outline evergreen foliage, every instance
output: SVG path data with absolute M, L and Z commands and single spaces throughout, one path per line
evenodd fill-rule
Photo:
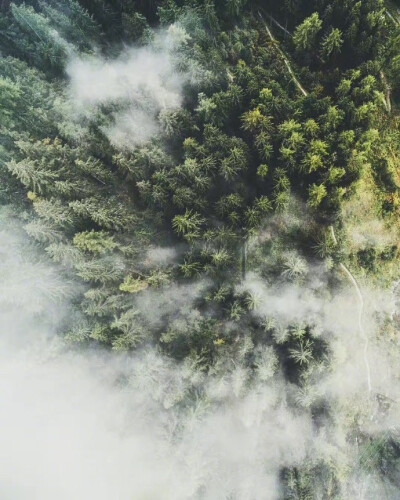
M 344 214 L 367 174 L 376 196 L 375 209 L 383 221 L 399 225 L 399 159 L 400 26 L 387 17 L 383 0 L 288 0 L 284 2 L 247 0 L 156 0 L 34 1 L 2 3 L 0 18 L 0 107 L 0 201 L 15 206 L 29 235 L 67 274 L 84 284 L 81 299 L 75 302 L 77 323 L 65 333 L 65 341 L 127 351 L 151 344 L 178 361 L 195 359 L 200 370 L 211 375 L 224 370 L 228 359 L 238 363 L 250 376 L 266 382 L 280 369 L 294 387 L 293 405 L 311 413 L 315 421 L 330 417 L 329 408 L 313 393 L 312 382 L 317 373 L 329 371 L 329 349 L 313 319 L 303 324 L 283 324 L 271 317 L 260 318 L 257 294 L 247 289 L 249 273 L 257 273 L 266 282 L 297 286 L 308 281 L 310 265 L 325 265 L 329 276 L 327 294 L 333 291 L 341 261 L 354 264 L 360 276 L 373 275 L 398 263 L 397 245 L 358 248 L 345 241 L 333 242 L 328 227 L 343 228 Z M 124 104 L 117 99 L 76 122 L 69 112 L 67 65 L 71 58 L 98 55 L 113 60 L 131 43 L 145 48 L 155 35 L 155 30 L 174 22 L 184 40 L 181 56 L 174 61 L 176 74 L 189 73 L 193 76 L 184 85 L 181 105 L 156 112 L 157 132 L 147 143 L 117 147 L 107 136 L 107 127 Z M 283 498 L 341 498 L 344 478 L 331 462 L 309 456 L 309 462 L 281 471 Z M 394 473 L 386 478 L 384 467 L 394 468 L 399 444 L 364 435 L 359 467 L 380 469 L 383 480 L 398 482 Z M 170 261 L 150 257 L 153 248 L 174 246 L 179 249 Z M 294 202 L 307 223 L 298 226 L 287 224 Z M 157 303 L 157 311 L 149 311 L 149 304 Z

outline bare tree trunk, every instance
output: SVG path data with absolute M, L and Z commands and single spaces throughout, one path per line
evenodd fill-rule
M 387 110 L 389 114 L 390 114 L 392 110 L 391 99 L 391 91 L 390 86 L 383 71 L 381 71 L 380 74 L 385 90 L 385 96 L 386 102 L 385 100 Z

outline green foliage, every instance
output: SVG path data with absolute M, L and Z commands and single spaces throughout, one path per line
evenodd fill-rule
M 54 0 L 47 2 L 40 0 L 39 4 L 42 14 L 48 19 L 51 24 L 57 31 L 60 36 L 76 46 L 81 50 L 91 50 L 91 43 L 99 42 L 101 33 L 98 25 L 90 15 L 86 9 L 80 5 L 78 1 L 74 0 L 68 0 L 64 1 Z
M 325 37 L 321 45 L 321 54 L 323 58 L 328 58 L 339 53 L 340 53 L 343 44 L 343 40 L 341 31 L 337 28 L 332 28 L 331 32 L 327 35 Z
M 40 14 L 35 12 L 33 8 L 24 4 L 18 6 L 12 2 L 11 7 L 11 11 L 13 18 L 13 24 L 8 28 L 7 39 L 11 38 L 17 52 L 21 53 L 41 69 L 51 68 L 60 71 L 66 61 L 68 46 L 66 42 L 60 38 L 51 25 L 48 19 Z
M 323 184 L 317 185 L 318 184 L 314 184 L 310 187 L 309 194 L 309 198 L 308 203 L 311 207 L 316 208 L 321 204 L 322 200 L 326 197 L 327 193 L 327 191 L 324 185 Z
M 0 107 L 0 201 L 16 205 L 28 236 L 69 275 L 83 285 L 76 303 L 78 321 L 64 334 L 68 343 L 95 344 L 125 352 L 150 343 L 174 359 L 196 364 L 197 373 L 234 380 L 232 398 L 237 398 L 247 386 L 262 388 L 276 378 L 291 383 L 287 404 L 299 415 L 306 411 L 319 431 L 332 418 L 326 397 L 316 391 L 314 381 L 331 370 L 331 353 L 314 320 L 285 322 L 264 310 L 274 284 L 293 291 L 309 283 L 315 264 L 328 277 L 317 293 L 330 294 L 338 283 L 337 268 L 345 256 L 360 276 L 376 275 L 383 265 L 397 269 L 398 252 L 395 237 L 378 246 L 370 242 L 352 247 L 344 235 L 344 211 L 370 169 L 378 216 L 385 227 L 397 227 L 399 174 L 398 100 L 400 76 L 400 30 L 388 22 L 383 1 L 296 0 L 256 2 L 251 0 L 203 1 L 41 0 L 2 6 L 0 24 Z M 66 69 L 69 57 L 98 54 L 109 60 L 119 56 L 127 44 L 139 44 L 150 59 L 152 50 L 145 48 L 159 27 L 175 22 L 175 30 L 184 30 L 185 46 L 164 62 L 177 69 L 169 83 L 181 95 L 180 106 L 149 110 L 160 131 L 146 143 L 121 150 L 108 141 L 105 131 L 125 102 L 117 102 L 90 111 L 79 123 L 71 114 Z M 342 498 L 341 475 L 333 456 L 309 458 L 281 472 L 282 498 Z M 395 463 L 393 441 L 362 437 L 360 466 L 369 472 Z M 164 82 L 151 81 L 142 104 L 144 112 Z M 254 277 L 270 290 L 266 295 L 250 288 Z M 329 228 L 333 225 L 343 232 L 336 243 Z M 345 436 L 342 446 L 347 446 L 353 436 Z
M 92 253 L 99 254 L 105 253 L 114 249 L 117 245 L 114 240 L 112 236 L 110 236 L 104 231 L 93 231 L 86 231 L 78 233 L 74 236 L 73 241 L 74 244 L 78 249 Z
M 311 16 L 305 19 L 296 29 L 293 36 L 293 41 L 297 51 L 305 50 L 311 50 L 316 44 L 317 36 L 320 31 L 322 27 L 322 21 L 320 20 L 318 12 L 314 12 Z
M 147 281 L 140 278 L 135 278 L 131 275 L 128 275 L 124 280 L 119 287 L 120 290 L 124 292 L 132 293 L 136 293 L 141 291 L 147 288 L 148 287 L 148 283 Z

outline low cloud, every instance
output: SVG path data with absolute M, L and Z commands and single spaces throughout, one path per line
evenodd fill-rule
M 166 30 L 157 32 L 151 44 L 147 46 L 126 48 L 116 59 L 107 59 L 97 55 L 71 58 L 66 70 L 70 80 L 69 95 L 74 114 L 80 119 L 91 116 L 102 109 L 111 110 L 112 123 L 103 126 L 103 130 L 113 145 L 122 149 L 130 149 L 147 141 L 159 131 L 158 113 L 163 110 L 179 108 L 182 102 L 184 85 L 197 77 L 191 70 L 180 72 L 177 67 L 181 51 L 185 48 L 190 38 L 184 29 L 177 24 L 171 26 Z
M 1 329 L 0 354 L 0 405 L 5 410 L 0 413 L 0 491 L 3 499 L 71 499 L 148 498 L 183 499 L 194 497 L 202 490 L 205 498 L 234 494 L 239 498 L 257 497 L 260 491 L 268 491 L 267 498 L 275 498 L 278 493 L 278 473 L 281 462 L 296 463 L 304 459 L 311 436 L 311 421 L 307 415 L 292 415 L 278 386 L 269 388 L 257 384 L 243 392 L 248 374 L 242 370 L 234 371 L 224 379 L 210 379 L 187 363 L 176 364 L 160 355 L 154 348 L 130 356 L 88 351 L 84 353 L 69 350 L 55 332 L 68 313 L 68 293 L 47 295 L 44 285 L 54 283 L 55 269 L 46 262 L 38 262 L 34 249 L 27 246 L 23 234 L 10 226 L 2 231 L 0 274 L 22 285 L 7 299 L 2 294 L 0 308 Z M 177 307 L 177 301 L 193 300 L 183 288 L 165 308 Z M 193 391 L 203 395 L 198 399 L 192 397 Z M 152 297 L 155 302 L 163 302 L 163 297 Z M 31 270 L 25 281 L 26 269 L 21 262 Z M 130 381 L 121 385 L 121 379 Z
M 319 318 L 334 359 L 331 369 L 323 375 L 311 378 L 312 389 L 330 405 L 331 418 L 316 424 L 308 408 L 295 403 L 299 388 L 286 381 L 279 371 L 273 346 L 255 347 L 244 331 L 242 353 L 234 359 L 228 348 L 222 357 L 224 366 L 211 375 L 197 369 L 194 358 L 178 363 L 162 355 L 153 346 L 130 355 L 90 350 L 71 350 L 55 332 L 68 316 L 76 285 L 65 284 L 58 269 L 40 259 L 14 222 L 2 228 L 0 272 L 11 295 L 0 295 L 0 407 L 0 487 L 1 497 L 7 500 L 100 499 L 183 499 L 198 498 L 277 499 L 282 497 L 281 470 L 321 460 L 343 466 L 343 498 L 376 499 L 387 493 L 387 499 L 397 497 L 376 475 L 360 471 L 357 446 L 347 439 L 354 420 L 362 431 L 376 436 L 393 431 L 398 421 L 399 359 L 388 344 L 376 338 L 376 313 L 389 314 L 392 307 L 387 295 L 364 291 L 368 305 L 365 317 L 370 338 L 369 354 L 373 369 L 373 390 L 392 400 L 390 409 L 383 414 L 376 399 L 367 394 L 361 341 L 358 337 L 354 309 L 357 304 L 350 288 L 328 299 L 315 297 L 315 290 L 288 284 L 278 293 L 255 276 L 250 276 L 245 286 L 262 296 L 254 314 L 275 314 L 282 321 L 300 320 L 315 315 Z M 157 309 L 168 313 L 181 307 L 191 307 L 199 291 L 182 288 L 170 291 L 174 297 L 143 293 L 141 309 Z M 240 360 L 251 352 L 256 356 L 256 369 L 250 370 Z M 47 283 L 54 292 L 47 293 Z

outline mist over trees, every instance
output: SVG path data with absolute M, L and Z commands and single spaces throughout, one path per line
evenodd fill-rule
M 117 390 L 135 393 L 139 401 L 146 386 L 145 409 L 160 416 L 151 422 L 166 433 L 170 454 L 187 453 L 208 435 L 190 481 L 164 498 L 297 499 L 396 499 L 400 496 L 399 377 L 399 323 L 397 296 L 399 273 L 399 171 L 400 13 L 395 3 L 378 0 L 287 0 L 282 2 L 246 0 L 94 0 L 1 1 L 0 6 L 0 182 L 1 224 L 17 228 L 31 262 L 42 259 L 46 301 L 65 300 L 67 311 L 54 328 L 62 349 L 82 356 L 107 351 L 108 360 L 136 359 L 142 373 L 129 363 L 113 381 Z M 240 448 L 242 431 L 253 447 L 247 456 L 236 451 L 232 464 L 224 451 L 230 439 Z M 1 305 L 18 304 L 19 288 L 7 299 L 7 289 L 14 290 L 13 275 L 4 275 L 4 291 L 0 289 Z M 185 470 L 176 462 L 177 476 L 185 483 Z M 39 324 L 43 311 L 32 312 Z M 266 437 L 277 431 L 276 443 Z

